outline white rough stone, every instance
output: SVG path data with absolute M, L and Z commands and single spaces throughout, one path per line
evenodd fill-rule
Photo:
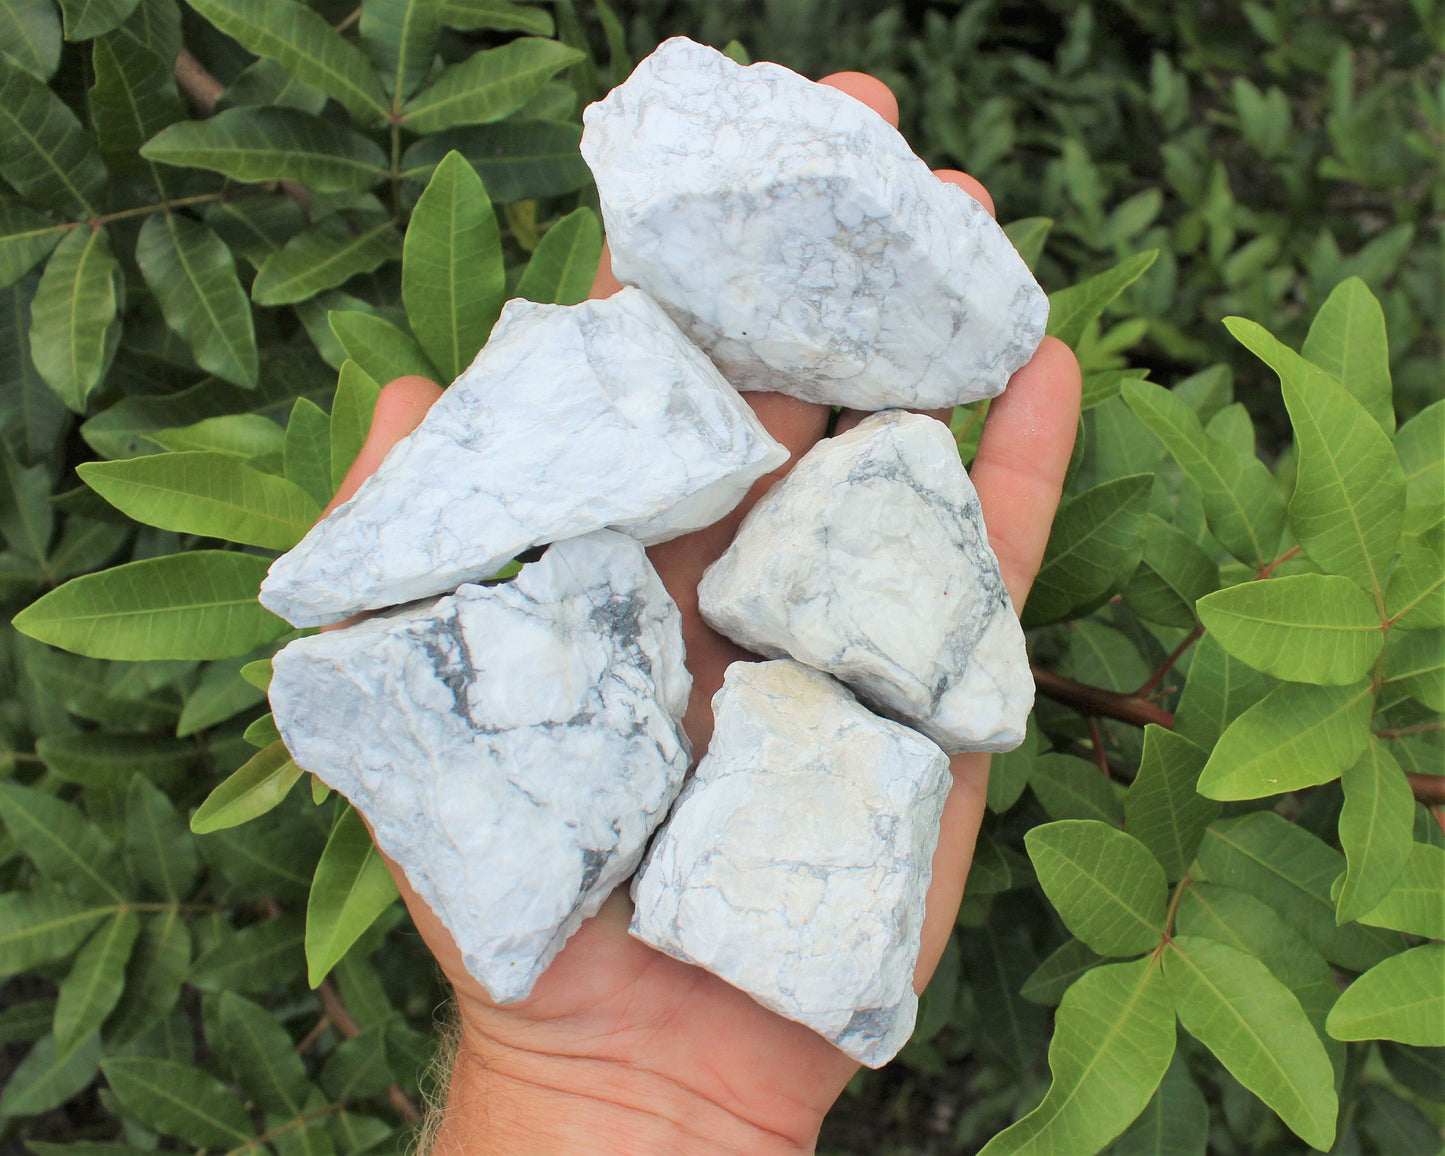
M 742 68 L 711 48 L 674 37 L 642 62 L 627 81 L 585 111 L 582 152 L 597 181 L 615 275 L 650 292 L 741 390 L 775 390 L 813 401 L 865 409 L 943 407 L 999 394 L 1044 337 L 1048 300 L 1001 229 L 981 204 L 957 187 L 939 180 L 880 116 L 853 98 L 769 62 Z
M 648 838 L 676 796 L 690 759 L 681 721 L 690 691 L 678 610 L 636 540 L 607 530 L 555 545 L 509 583 L 492 587 L 464 585 L 454 595 L 293 642 L 275 657 L 270 699 L 279 731 L 297 762 L 349 798 L 371 823 L 379 846 L 402 866 L 411 884 L 453 934 L 470 971 L 500 1003 L 523 998 L 569 936 L 638 865 Z
M 681 795 L 633 885 L 633 934 L 671 956 L 700 965 L 785 1017 L 807 1025 L 862 1063 L 877 1068 L 893 1057 L 910 1036 L 918 1007 L 912 984 L 941 812 L 951 782 L 945 753 L 919 733 L 871 714 L 837 681 L 792 662 L 732 663 L 713 702 L 716 724 L 709 750 Z
M 261 602 L 296 626 L 322 625 L 365 610 L 401 604 L 488 577 L 521 551 L 606 527 L 624 531 L 651 545 L 710 524 L 735 507 L 755 480 L 787 460 L 787 452 L 768 435 L 749 407 L 646 294 L 630 288 L 608 298 L 565 307 L 514 300 L 505 307 L 488 343 L 412 434 L 397 445 L 359 491 L 273 564 L 261 592 Z
M 818 443 L 749 512 L 729 549 L 706 571 L 698 589 L 702 616 L 715 628 L 756 653 L 771 657 L 789 656 L 844 680 L 869 705 L 922 731 L 949 752 L 1011 750 L 1022 741 L 1034 691 L 1023 634 L 987 538 L 978 500 L 948 429 L 934 418 L 892 410 L 871 416 L 847 433 Z

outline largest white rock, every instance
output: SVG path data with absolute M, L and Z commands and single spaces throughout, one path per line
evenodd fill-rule
M 461 583 L 489 577 L 520 551 L 606 527 L 621 530 L 650 545 L 711 524 L 735 507 L 755 480 L 787 460 L 787 451 L 769 436 L 748 406 L 652 300 L 634 288 L 568 307 L 511 300 L 477 358 L 358 491 L 273 564 L 260 592 L 263 604 L 296 626 L 311 626 L 453 590 Z
M 585 111 L 581 150 L 597 181 L 615 275 L 652 293 L 740 390 L 778 390 L 807 400 L 867 409 L 949 406 L 1001 393 L 1010 375 L 1030 358 L 1044 335 L 1048 300 L 988 210 L 962 190 L 935 177 L 894 128 L 860 101 L 771 63 L 743 68 L 711 49 L 674 37 L 644 59 L 627 81 Z
M 648 838 L 675 798 L 690 760 L 681 722 L 692 684 L 684 660 L 680 614 L 636 540 L 606 530 L 555 545 L 508 584 L 492 587 L 465 585 L 452 596 L 293 642 L 275 657 L 269 694 L 278 729 L 297 762 L 348 797 L 371 823 L 378 845 L 400 864 L 412 886 L 452 932 L 468 969 L 498 1002 L 521 1000 L 571 933 L 636 869 Z
M 872 715 L 837 681 L 792 662 L 732 663 L 713 702 L 715 729 L 708 749 L 634 882 L 633 935 L 677 958 L 702 966 L 786 1017 L 809 1026 L 862 1063 L 876 1067 L 888 1061 L 910 1037 L 918 1007 L 912 984 L 941 812 L 951 782 L 945 753 L 915 731 Z

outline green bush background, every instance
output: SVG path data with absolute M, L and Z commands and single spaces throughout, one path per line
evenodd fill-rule
M 995 761 L 985 828 L 957 933 L 900 1061 L 856 1080 L 824 1128 L 824 1152 L 1020 1151 L 1147 1153 L 1439 1153 L 1445 1114 L 1445 835 L 1426 806 L 1442 787 L 1445 247 L 1445 4 L 1377 4 L 682 2 L 513 4 L 506 0 L 378 0 L 361 5 L 255 0 L 0 0 L 0 595 L 19 625 L 0 634 L 0 1047 L 0 1149 L 38 1151 L 392 1151 L 408 1144 L 444 994 L 353 813 L 301 778 L 263 712 L 268 657 L 287 636 L 253 599 L 268 558 L 300 537 L 357 453 L 379 382 L 411 370 L 448 380 L 482 341 L 505 296 L 572 302 L 585 294 L 601 237 L 589 177 L 576 152 L 578 113 L 663 37 L 679 33 L 806 72 L 867 69 L 898 93 L 904 133 L 932 166 L 965 168 L 983 180 L 1054 302 L 1052 326 L 1084 363 L 1087 407 L 1064 506 L 1026 622 L 1043 692 L 1025 748 Z M 448 313 L 428 291 L 465 267 L 469 286 Z M 954 415 L 961 454 L 971 458 L 982 412 Z M 1088 1022 L 1114 1024 L 1127 1054 L 1115 1058 Z M 1100 1062 L 1071 1071 L 1067 1049 Z

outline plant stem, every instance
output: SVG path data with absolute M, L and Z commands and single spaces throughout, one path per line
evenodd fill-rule
M 359 1035 L 361 1030 L 345 1005 L 333 980 L 329 976 L 317 987 L 317 995 L 327 1019 L 338 1032 L 349 1039 Z M 413 1124 L 421 1120 L 421 1112 L 397 1083 L 392 1083 L 387 1090 L 388 1097 L 393 1106 L 408 1124 Z
M 1093 715 L 1116 719 L 1142 728 L 1150 722 L 1173 730 L 1174 716 L 1151 702 L 1132 695 L 1122 694 L 1086 684 L 1037 666 L 1031 668 L 1037 690 L 1046 696 L 1073 708 L 1086 717 Z
M 1184 654 L 1205 632 L 1204 626 L 1200 623 L 1176 648 L 1153 674 L 1134 692 L 1132 697 L 1146 698 L 1160 685 L 1164 678 Z

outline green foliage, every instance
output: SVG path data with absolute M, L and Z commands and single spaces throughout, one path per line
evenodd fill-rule
M 1084 368 L 1084 415 L 1064 497 L 1024 619 L 1042 691 L 1023 747 L 993 759 L 985 823 L 957 927 L 908 1049 L 886 1074 L 860 1077 L 826 1125 L 820 1151 L 1173 1152 L 1432 1154 L 1445 1118 L 1445 839 L 1424 801 L 1445 796 L 1445 401 L 1440 401 L 1440 216 L 1444 202 L 1441 4 L 1359 6 L 955 3 L 651 0 L 544 8 L 503 0 L 367 0 L 357 9 L 299 0 L 193 0 L 184 21 L 174 0 L 0 0 L 0 581 L 13 626 L 0 650 L 0 1040 L 0 1141 L 40 1153 L 177 1149 L 354 1152 L 402 1148 L 438 992 L 434 967 L 415 942 L 359 815 L 293 763 L 263 702 L 273 653 L 292 634 L 254 598 L 270 558 L 301 537 L 358 458 L 381 386 L 403 373 L 450 381 L 482 346 L 507 297 L 573 304 L 590 291 L 603 233 L 579 150 L 579 109 L 673 31 L 808 70 L 869 69 L 895 88 L 907 137 L 931 165 L 967 168 L 990 187 L 1011 238 L 1051 293 L 1050 332 L 1073 346 Z M 972 460 L 986 406 L 953 415 L 961 454 Z M 213 87 L 171 67 L 182 47 L 218 82 Z

